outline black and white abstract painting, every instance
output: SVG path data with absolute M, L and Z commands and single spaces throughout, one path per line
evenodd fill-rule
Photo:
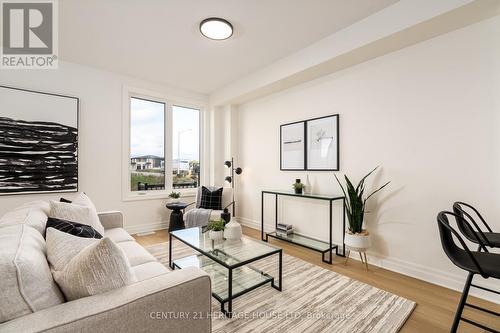
M 78 112 L 79 102 L 78 98 L 0 86 L 0 195 L 52 192 L 74 192 L 78 190 Z
M 280 126 L 280 165 L 281 170 L 305 170 L 305 121 L 286 124 Z
M 332 115 L 324 117 L 308 120 L 306 121 L 307 133 L 307 170 L 315 171 L 334 171 L 339 170 L 339 115 Z

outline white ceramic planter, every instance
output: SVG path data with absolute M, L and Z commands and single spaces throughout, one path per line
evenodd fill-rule
M 210 230 L 209 233 L 209 238 L 212 240 L 216 241 L 223 240 L 224 238 L 224 231 L 216 231 Z
M 170 198 L 170 202 L 172 203 L 176 203 L 180 202 L 180 198 Z
M 352 249 L 357 251 L 359 250 L 362 252 L 370 247 L 370 239 L 368 231 L 364 230 L 363 231 L 362 233 L 354 234 L 347 232 L 345 234 L 345 245 Z
M 241 239 L 242 234 L 242 230 L 241 225 L 237 222 L 233 220 L 226 224 L 224 232 L 224 238 L 228 239 L 229 240 L 237 240 Z

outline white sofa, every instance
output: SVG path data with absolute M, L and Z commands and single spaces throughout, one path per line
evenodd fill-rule
M 189 268 L 171 272 L 135 241 L 123 228 L 123 218 L 120 212 L 99 213 L 99 217 L 105 229 L 105 235 L 118 244 L 127 256 L 138 281 L 131 285 L 101 294 L 66 302 L 52 278 L 46 256 L 44 234 L 49 206 L 48 202 L 38 201 L 24 205 L 5 214 L 0 221 L 0 332 L 37 332 L 41 331 L 58 332 L 76 331 L 85 332 L 211 332 L 211 320 L 209 314 L 211 310 L 211 288 L 209 276 L 198 268 Z M 180 317 L 179 313 L 187 314 L 188 317 Z

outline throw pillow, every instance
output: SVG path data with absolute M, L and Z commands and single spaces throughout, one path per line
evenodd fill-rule
M 123 251 L 112 241 L 108 238 L 104 238 L 88 246 L 73 258 L 62 271 L 57 271 L 53 272 L 55 280 L 63 292 L 68 301 L 77 299 L 102 293 L 128 285 L 137 281 L 132 271 L 129 263 Z
M 46 228 L 53 228 L 75 236 L 87 238 L 95 238 L 100 239 L 104 237 L 96 230 L 92 227 L 88 225 L 78 223 L 60 219 L 54 218 L 48 218 L 46 225 Z
M 96 230 L 102 235 L 104 235 L 104 229 L 94 208 L 90 207 L 83 206 L 76 204 L 72 204 L 54 201 L 50 201 L 51 208 L 49 217 L 76 222 L 82 224 L 88 225 L 92 227 Z
M 222 208 L 222 197 L 223 189 L 222 187 L 216 190 L 212 191 L 206 187 L 202 185 L 202 193 L 200 205 L 200 208 L 216 210 L 221 210 Z
M 47 228 L 46 233 L 47 261 L 49 262 L 53 270 L 59 271 L 64 269 L 67 264 L 86 247 L 99 241 L 98 239 L 92 238 L 84 238 L 75 236 L 58 230 L 53 228 Z

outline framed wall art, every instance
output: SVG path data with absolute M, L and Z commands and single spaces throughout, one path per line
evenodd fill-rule
M 305 160 L 306 156 L 305 151 L 306 147 L 305 128 L 305 122 L 303 121 L 280 125 L 280 170 L 286 171 L 287 170 L 293 171 L 294 170 L 305 170 Z
M 339 171 L 339 114 L 312 119 L 306 121 L 306 169 L 312 171 Z
M 79 98 L 9 87 L 0 85 L 0 195 L 54 192 L 76 192 L 78 188 L 78 120 Z

